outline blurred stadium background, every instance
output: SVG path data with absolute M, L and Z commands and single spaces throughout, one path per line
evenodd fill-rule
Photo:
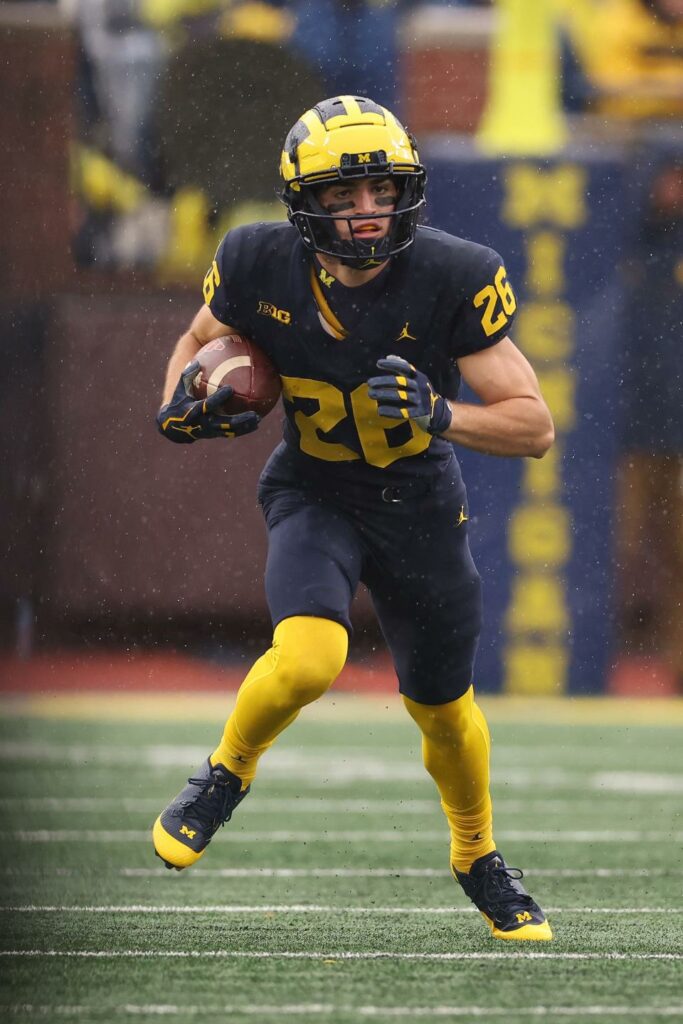
M 1 664 L 5 689 L 94 686 L 232 686 L 269 636 L 263 589 L 264 533 L 254 500 L 257 472 L 280 431 L 278 411 L 240 445 L 171 450 L 155 432 L 153 420 L 167 353 L 201 300 L 200 283 L 218 240 L 229 225 L 285 215 L 274 194 L 278 153 L 287 126 L 315 99 L 340 92 L 366 93 L 396 110 L 417 137 L 430 174 L 428 222 L 499 248 L 524 302 L 514 338 L 536 366 L 558 426 L 558 445 L 544 461 L 508 462 L 462 453 L 472 499 L 472 543 L 486 586 L 487 623 L 478 668 L 479 689 L 510 694 L 678 694 L 683 666 L 680 365 L 683 60 L 683 14 L 678 0 L 500 0 L 499 4 L 342 0 L 240 3 L 227 0 L 62 0 L 58 2 L 6 2 L 0 6 L 2 224 L 0 279 L 3 424 L 9 443 L 0 499 L 6 558 L 0 582 Z M 368 601 L 360 594 L 355 607 L 356 637 L 343 687 L 394 688 Z

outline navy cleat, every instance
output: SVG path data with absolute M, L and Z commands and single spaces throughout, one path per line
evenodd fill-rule
M 506 940 L 551 940 L 553 936 L 550 926 L 541 909 L 527 893 L 520 883 L 523 874 L 520 869 L 508 867 L 499 853 L 495 850 L 475 861 L 469 873 L 460 872 L 452 868 L 454 876 L 490 926 L 493 937 Z
M 195 863 L 202 855 L 218 828 L 231 818 L 233 811 L 249 792 L 249 787 L 242 791 L 240 779 L 221 764 L 212 765 L 208 759 L 195 776 L 188 779 L 188 784 L 171 802 L 157 819 L 153 827 L 153 839 L 156 855 L 161 858 L 169 869 L 181 870 Z

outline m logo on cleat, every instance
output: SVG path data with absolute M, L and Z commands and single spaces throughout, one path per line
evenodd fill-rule
M 532 921 L 532 915 L 528 912 L 524 911 L 526 912 L 516 913 L 516 918 L 519 923 L 523 923 L 528 921 Z
M 187 836 L 188 838 L 193 839 L 196 835 L 196 830 L 189 829 L 186 825 L 182 825 L 180 829 L 180 833 Z

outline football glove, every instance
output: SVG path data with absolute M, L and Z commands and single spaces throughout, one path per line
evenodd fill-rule
M 258 414 L 252 411 L 231 415 L 220 412 L 220 405 L 232 396 L 233 388 L 226 386 L 218 389 L 214 394 L 203 400 L 197 400 L 192 393 L 192 382 L 200 368 L 199 363 L 194 360 L 185 367 L 170 401 L 161 407 L 156 418 L 159 430 L 163 436 L 176 443 L 191 443 L 199 439 L 222 437 L 231 438 L 254 432 L 260 421 Z
M 404 359 L 395 355 L 391 355 L 377 362 L 377 367 L 387 375 L 370 378 L 368 384 L 370 397 L 378 402 L 378 410 L 381 416 L 398 419 L 409 419 L 421 429 L 431 434 L 442 434 L 449 427 L 452 417 L 452 411 L 446 399 L 436 393 L 426 375 Z

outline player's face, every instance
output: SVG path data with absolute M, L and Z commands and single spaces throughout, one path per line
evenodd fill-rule
M 389 233 L 392 221 L 387 217 L 378 217 L 377 214 L 386 214 L 392 212 L 395 208 L 398 195 L 397 187 L 391 178 L 377 179 L 368 178 L 336 183 L 323 188 L 318 197 L 319 201 L 328 213 L 339 218 L 335 226 L 341 240 L 351 240 L 352 234 L 356 238 L 369 242 L 381 240 Z M 347 217 L 360 217 L 350 222 Z

